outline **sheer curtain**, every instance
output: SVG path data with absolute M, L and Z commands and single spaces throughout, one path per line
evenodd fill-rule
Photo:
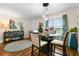
M 52 34 L 54 34 L 61 35 L 62 37 L 63 30 L 62 26 L 63 28 L 63 18 L 61 17 L 58 18 L 55 18 L 47 21 L 47 23 L 46 23 L 48 28 L 50 29 L 53 28 L 53 29 L 52 32 L 53 30 Z M 60 39 L 61 39 L 61 38 L 60 37 Z
M 65 34 L 68 29 L 68 24 L 67 15 L 64 15 L 61 17 L 49 20 L 46 21 L 46 28 L 50 28 L 48 29 L 53 28 L 54 28 L 56 33 L 56 34 L 60 34 L 61 36 L 60 40 L 63 40 Z M 53 34 L 53 33 L 52 32 L 52 34 Z

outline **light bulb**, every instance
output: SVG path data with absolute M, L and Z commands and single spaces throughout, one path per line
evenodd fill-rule
M 45 17 L 45 21 L 49 20 L 47 19 L 49 18 Z

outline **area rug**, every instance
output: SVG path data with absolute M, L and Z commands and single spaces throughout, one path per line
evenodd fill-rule
M 28 40 L 19 40 L 21 41 L 17 41 L 7 44 L 4 48 L 4 50 L 8 52 L 15 52 L 29 48 L 32 46 L 32 42 Z

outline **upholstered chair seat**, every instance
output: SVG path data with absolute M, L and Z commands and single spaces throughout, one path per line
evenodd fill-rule
M 46 41 L 42 41 L 41 39 L 40 44 L 40 46 L 43 46 L 47 44 L 47 42 Z
M 54 39 L 51 43 L 51 44 L 53 48 L 52 49 L 53 55 L 55 55 L 55 53 L 66 56 L 67 54 L 66 48 L 68 47 L 68 42 L 69 32 L 66 32 L 65 37 L 64 35 L 64 40 L 63 41 L 56 39 Z M 58 49 L 60 52 L 60 50 L 64 53 L 61 53 L 57 51 L 54 50 Z M 59 47 L 60 47 L 60 48 L 59 49 Z
M 51 43 L 63 46 L 63 41 L 55 39 L 52 41 L 51 42 Z

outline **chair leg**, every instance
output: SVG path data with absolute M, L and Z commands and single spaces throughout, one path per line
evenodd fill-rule
M 51 55 L 53 55 L 54 57 L 55 53 L 55 45 L 53 43 L 51 46 Z
M 53 55 L 55 55 L 55 45 L 53 45 Z
M 32 47 L 32 51 L 31 56 L 33 56 L 33 44 Z
M 66 51 L 65 45 L 63 48 L 63 56 L 67 56 Z
M 39 49 L 39 57 L 40 55 L 40 47 Z
M 53 49 L 53 45 L 51 43 L 51 54 L 52 56 Z

